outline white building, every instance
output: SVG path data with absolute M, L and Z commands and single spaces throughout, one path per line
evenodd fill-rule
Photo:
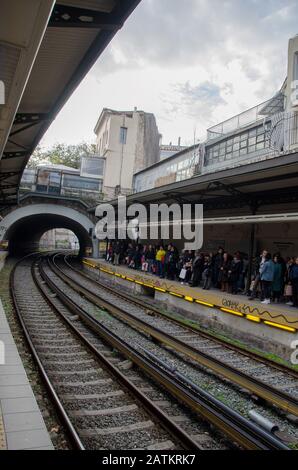
M 40 240 L 40 248 L 49 249 L 79 249 L 79 242 L 75 234 L 71 231 L 67 229 L 59 228 L 57 229 L 50 230 L 43 235 Z
M 105 165 L 103 183 L 103 193 L 105 199 L 112 199 L 116 196 L 130 194 L 132 190 L 133 174 L 159 161 L 160 155 L 159 143 L 160 137 L 154 115 L 143 111 L 138 111 L 135 107 L 134 111 L 117 111 L 105 108 L 102 112 L 95 127 L 94 131 L 97 137 L 97 144 L 98 154 L 105 159 Z

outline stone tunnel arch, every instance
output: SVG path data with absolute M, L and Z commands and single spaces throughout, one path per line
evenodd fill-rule
M 56 228 L 63 228 L 71 230 L 77 236 L 80 246 L 80 255 L 84 255 L 87 247 L 93 248 L 94 244 L 92 238 L 92 234 L 94 231 L 94 223 L 84 214 L 69 207 L 55 204 L 31 204 L 16 209 L 11 212 L 2 219 L 0 223 L 0 240 L 9 240 L 9 250 L 10 254 L 18 256 L 28 253 L 37 249 L 41 236 L 49 230 Z

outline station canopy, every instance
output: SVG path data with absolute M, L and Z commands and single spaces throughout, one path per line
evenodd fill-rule
M 0 31 L 0 81 L 1 88 L 0 99 L 0 207 L 17 203 L 18 190 L 23 171 L 34 149 L 62 107 L 120 28 L 141 0 L 57 0 L 1 0 Z M 3 101 L 3 90 L 5 97 Z
M 217 218 L 232 215 L 229 222 L 241 222 L 235 217 L 242 215 L 246 217 L 252 214 L 276 214 L 280 220 L 284 220 L 287 214 L 298 210 L 298 154 L 294 152 L 289 154 L 280 156 L 259 162 L 236 167 L 217 172 L 200 175 L 189 179 L 164 186 L 133 194 L 127 197 L 127 206 L 134 204 L 142 204 L 147 207 L 151 204 L 165 204 L 169 205 L 173 203 L 186 204 L 204 204 L 204 219 L 212 217 Z M 116 199 L 110 202 L 117 209 L 118 200 Z M 298 212 L 294 218 L 298 221 Z M 251 217 L 246 221 L 254 221 Z M 95 208 L 90 209 L 95 213 Z

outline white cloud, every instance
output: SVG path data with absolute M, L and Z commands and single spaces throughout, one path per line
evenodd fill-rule
M 156 115 L 158 125 L 165 142 L 176 141 L 180 135 L 184 143 L 192 143 L 195 127 L 200 137 L 204 138 L 206 128 L 268 98 L 278 90 L 286 76 L 287 40 L 297 32 L 298 1 L 293 0 L 188 0 L 184 3 L 179 0 L 143 0 L 96 64 L 52 125 L 44 139 L 44 144 L 49 145 L 56 141 L 75 142 L 93 139 L 93 129 L 102 108 L 131 109 L 135 106 Z

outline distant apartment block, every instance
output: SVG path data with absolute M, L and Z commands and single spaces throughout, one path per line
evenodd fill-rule
M 132 193 L 133 177 L 134 173 L 139 171 L 158 162 L 160 158 L 160 151 L 159 147 L 160 137 L 155 118 L 153 114 L 140 111 L 135 108 L 134 111 L 117 111 L 105 108 L 102 112 L 95 127 L 94 131 L 96 135 L 98 153 L 105 161 L 102 191 L 105 199 L 112 199 L 120 195 L 126 195 Z

